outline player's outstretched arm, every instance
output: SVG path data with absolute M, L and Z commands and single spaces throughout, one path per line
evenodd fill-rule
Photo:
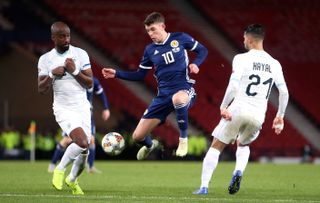
M 148 70 L 148 69 L 139 68 L 137 71 L 125 71 L 117 70 L 110 68 L 103 68 L 102 70 L 102 74 L 106 79 L 113 78 L 117 78 L 125 80 L 136 81 L 143 80 L 147 74 Z
M 114 78 L 115 78 L 116 72 L 116 70 L 111 68 L 103 68 L 102 70 L 102 74 L 105 79 Z
M 273 121 L 272 129 L 274 129 L 276 134 L 277 134 L 277 135 L 281 133 L 284 127 L 284 121 L 283 117 L 276 116 Z

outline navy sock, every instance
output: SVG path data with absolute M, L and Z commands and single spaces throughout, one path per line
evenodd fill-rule
M 175 105 L 176 117 L 180 133 L 180 138 L 187 138 L 188 134 L 188 105 L 186 104 L 177 104 L 179 105 Z
M 151 136 L 149 135 L 145 137 L 144 140 L 138 142 L 138 144 L 145 146 L 148 148 L 150 148 L 151 147 L 153 143 L 152 142 Z
M 95 145 L 90 145 L 89 148 L 88 162 L 89 168 L 92 168 L 94 163 L 96 149 Z
M 64 153 L 65 149 L 59 144 L 57 144 L 52 158 L 51 163 L 55 164 L 59 161 L 57 160 L 60 160 Z

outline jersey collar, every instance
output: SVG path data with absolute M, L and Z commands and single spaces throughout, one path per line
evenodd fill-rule
M 167 41 L 169 38 L 171 34 L 172 33 L 168 33 L 168 34 L 165 40 L 161 43 L 154 43 L 157 45 L 164 45 Z
M 64 56 L 72 51 L 69 50 L 71 49 L 71 45 L 69 45 L 69 49 L 63 53 L 62 54 L 57 51 L 56 48 L 52 48 L 55 50 L 56 54 L 60 56 Z

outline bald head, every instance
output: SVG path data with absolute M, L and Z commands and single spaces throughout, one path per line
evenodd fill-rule
M 70 34 L 70 29 L 67 24 L 63 23 L 65 22 L 58 21 L 58 22 L 53 23 L 51 27 L 51 33 L 52 35 L 56 34 L 60 32 L 67 31 L 69 31 Z
M 58 21 L 58 22 L 53 23 L 51 27 L 51 38 L 55 45 L 55 47 L 59 53 L 62 53 L 69 49 L 70 39 L 70 29 L 68 25 L 63 22 Z

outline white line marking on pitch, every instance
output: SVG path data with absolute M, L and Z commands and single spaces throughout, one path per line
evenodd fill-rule
M 157 196 L 128 196 L 122 197 L 124 196 L 106 195 L 101 195 L 97 196 L 91 195 L 85 196 L 63 195 L 41 194 L 26 194 L 4 193 L 0 193 L 0 197 L 38 197 L 65 198 L 70 198 L 74 199 L 78 198 L 85 199 L 102 199 L 100 200 L 109 199 L 115 199 L 128 200 L 132 199 L 143 200 L 141 199 L 148 200 L 182 200 L 189 201 L 187 200 L 194 201 L 194 200 L 201 201 L 226 201 L 237 202 L 241 201 L 250 202 L 257 202 L 258 200 L 258 199 L 239 199 L 219 198 L 199 196 L 198 198 L 194 197 L 179 197 Z M 304 200 L 282 199 L 271 199 L 265 201 L 270 202 L 302 202 L 300 201 L 312 203 L 315 202 L 320 202 L 320 201 Z M 259 201 L 261 202 L 261 198 Z

